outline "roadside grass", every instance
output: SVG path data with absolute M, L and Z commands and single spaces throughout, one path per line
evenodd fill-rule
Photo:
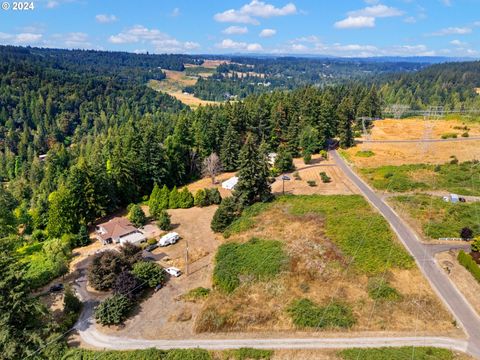
M 368 286 L 368 293 L 370 297 L 374 300 L 387 301 L 396 301 L 402 299 L 402 295 L 393 287 L 382 277 L 375 277 L 369 279 Z
M 406 251 L 401 244 L 397 242 L 390 228 L 384 218 L 375 212 L 361 195 L 303 196 L 294 196 L 288 195 L 278 198 L 277 202 L 288 204 L 289 212 L 293 215 L 301 216 L 311 214 L 318 214 L 325 217 L 325 234 L 340 247 L 344 255 L 349 256 L 355 268 L 366 274 L 373 275 L 383 272 L 393 267 L 407 269 L 412 267 L 414 263 L 411 257 Z
M 470 254 L 465 253 L 462 249 L 458 254 L 457 258 L 460 264 L 466 268 L 479 283 L 480 283 L 480 267 L 475 261 Z
M 278 274 L 286 266 L 288 259 L 283 249 L 283 245 L 280 241 L 266 240 L 254 238 L 245 243 L 228 243 L 220 246 L 215 259 L 215 266 L 213 274 L 213 282 L 216 287 L 227 293 L 232 293 L 243 281 L 267 280 Z
M 62 358 L 64 360 L 148 360 L 211 360 L 213 359 L 212 355 L 206 350 L 200 349 L 184 349 L 162 350 L 154 349 L 123 351 L 98 351 L 75 348 L 72 348 L 66 352 Z
M 211 291 L 210 289 L 201 287 L 197 287 L 197 288 L 192 289 L 182 296 L 183 299 L 187 301 L 193 301 L 200 300 L 204 299 L 208 297 Z
M 419 190 L 443 190 L 464 195 L 480 195 L 480 165 L 471 161 L 456 164 L 448 163 L 441 165 L 418 164 L 395 166 L 384 166 L 376 168 L 362 168 L 360 171 L 371 185 L 378 190 L 387 190 L 391 192 L 403 192 Z
M 420 360 L 453 360 L 457 358 L 451 350 L 428 347 L 401 347 L 399 348 L 379 348 L 357 349 L 346 349 L 339 352 L 339 356 L 344 360 L 356 360 L 360 359 L 377 360 L 413 360 L 411 359 Z
M 229 350 L 225 351 L 222 355 L 222 360 L 268 360 L 272 358 L 274 351 L 270 350 L 266 350 L 249 348 L 239 348 L 241 349 Z
M 336 301 L 332 301 L 327 305 L 322 307 L 314 303 L 310 300 L 305 298 L 293 301 L 287 308 L 287 313 L 290 315 L 295 326 L 299 328 L 317 328 L 321 329 L 328 328 L 341 328 L 345 329 L 351 327 L 357 322 L 350 307 L 343 303 Z
M 410 195 L 406 196 L 397 196 L 390 199 L 395 207 L 405 210 L 409 216 L 421 225 L 422 231 L 425 236 L 432 239 L 445 238 L 458 238 L 462 228 L 467 227 L 471 228 L 474 232 L 474 236 L 480 235 L 480 202 L 466 203 L 447 203 L 438 197 L 427 195 Z

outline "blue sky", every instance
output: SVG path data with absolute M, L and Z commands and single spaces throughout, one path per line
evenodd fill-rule
M 28 45 L 45 47 L 80 48 L 159 53 L 209 53 L 220 54 L 243 53 L 276 54 L 308 54 L 346 56 L 465 56 L 480 57 L 480 0 L 264 0 L 204 0 L 135 0 L 131 1 L 109 0 L 34 0 L 35 9 L 26 11 L 0 10 L 0 44 Z

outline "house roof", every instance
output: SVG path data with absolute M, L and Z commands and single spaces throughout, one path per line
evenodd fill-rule
M 112 219 L 107 222 L 97 225 L 105 231 L 99 232 L 99 236 L 104 240 L 112 238 L 118 238 L 132 233 L 137 231 L 137 228 L 132 225 L 129 220 L 123 217 L 117 217 Z

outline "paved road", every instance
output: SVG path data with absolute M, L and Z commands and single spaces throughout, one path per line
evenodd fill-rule
M 418 143 L 451 142 L 476 141 L 480 140 L 480 137 L 462 137 L 458 138 L 438 139 L 417 139 L 395 140 L 359 140 L 360 143 Z
M 450 280 L 434 259 L 434 252 L 429 250 L 429 246 L 421 243 L 414 232 L 404 223 L 391 207 L 390 207 L 364 182 L 353 171 L 338 154 L 336 151 L 331 151 L 330 155 L 351 181 L 356 185 L 371 204 L 376 207 L 389 223 L 405 246 L 414 258 L 419 267 L 438 295 L 449 309 L 456 319 L 458 323 L 462 326 L 469 337 L 468 352 L 472 355 L 480 358 L 480 319 L 469 303 Z

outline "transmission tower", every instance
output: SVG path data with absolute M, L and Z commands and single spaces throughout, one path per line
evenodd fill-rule
M 370 146 L 371 135 L 368 128 L 366 124 L 366 122 L 370 122 L 374 120 L 373 118 L 367 117 L 361 117 L 357 120 L 361 120 L 362 124 L 363 137 L 362 148 L 363 151 L 368 151 L 370 150 L 369 146 Z
M 433 138 L 434 121 L 431 120 L 439 120 L 444 115 L 445 111 L 443 106 L 430 106 L 424 113 L 424 131 L 421 145 L 424 155 L 428 152 L 430 146 L 430 142 Z

